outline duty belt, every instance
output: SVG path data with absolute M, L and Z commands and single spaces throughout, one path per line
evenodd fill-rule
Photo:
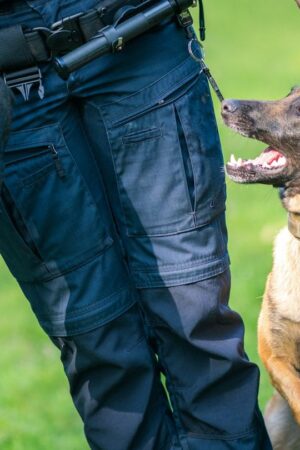
M 99 7 L 64 18 L 54 23 L 50 28 L 44 27 L 36 27 L 32 29 L 27 29 L 21 25 L 17 25 L 0 30 L 0 70 L 7 86 L 19 90 L 27 102 L 32 86 L 38 86 L 38 93 L 41 99 L 45 96 L 41 72 L 38 63 L 47 62 L 55 57 L 55 67 L 62 78 L 67 79 L 70 73 L 103 54 L 122 50 L 126 42 L 140 35 L 154 26 L 171 17 L 176 16 L 181 26 L 185 28 L 189 42 L 189 50 L 192 56 L 196 57 L 191 50 L 192 42 L 196 41 L 191 27 L 193 20 L 188 10 L 189 6 L 196 6 L 198 0 L 103 0 Z M 205 37 L 204 14 L 202 0 L 199 0 L 199 11 L 200 36 L 203 41 Z M 210 81 L 212 77 L 201 58 L 201 69 L 204 70 Z
M 100 6 L 83 13 L 82 12 L 62 19 L 53 24 L 50 28 L 42 27 L 38 27 L 31 29 L 27 29 L 20 25 L 11 26 L 0 30 L 0 72 L 9 72 L 29 68 L 39 63 L 46 62 L 58 55 L 62 55 L 80 46 L 86 42 L 92 37 L 101 29 L 117 20 L 116 13 L 121 14 L 135 12 L 139 7 L 141 0 L 130 0 L 130 7 L 125 0 L 110 1 L 102 1 Z

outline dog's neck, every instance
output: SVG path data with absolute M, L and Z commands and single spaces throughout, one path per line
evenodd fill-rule
M 294 237 L 300 241 L 300 213 L 289 212 L 288 215 L 288 227 L 289 231 Z
M 282 203 L 284 208 L 288 211 L 288 229 L 292 236 L 300 242 L 300 193 L 293 191 L 288 191 L 286 190 L 281 198 Z

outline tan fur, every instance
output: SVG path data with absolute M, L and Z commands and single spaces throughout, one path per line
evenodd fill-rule
M 300 450 L 300 341 L 300 242 L 285 227 L 278 235 L 275 241 L 273 269 L 268 278 L 258 325 L 259 354 L 271 378 L 272 383 L 287 403 L 276 393 L 267 410 L 266 419 L 273 445 L 276 450 Z M 279 434 L 279 428 L 283 434 L 289 435 L 290 444 Z M 288 412 L 288 404 L 293 414 Z M 295 206 L 296 202 L 290 206 Z
M 300 211 L 300 194 L 297 194 L 291 197 L 287 197 L 284 201 L 284 205 L 286 209 L 290 212 L 298 214 Z

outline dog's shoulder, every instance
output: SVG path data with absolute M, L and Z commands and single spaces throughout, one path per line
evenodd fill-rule
M 275 239 L 273 268 L 268 280 L 266 287 L 261 315 L 261 326 L 264 327 L 264 333 L 268 338 L 273 348 L 275 347 L 280 354 L 280 348 L 291 355 L 299 357 L 300 349 L 300 278 L 300 242 L 291 235 L 287 228 L 283 228 Z
M 270 286 L 272 297 L 272 301 L 275 302 L 276 309 L 280 312 L 282 316 L 287 318 L 296 322 L 300 322 L 300 265 L 300 241 L 292 236 L 287 228 L 283 228 L 276 237 L 274 248 L 274 257 L 271 281 Z

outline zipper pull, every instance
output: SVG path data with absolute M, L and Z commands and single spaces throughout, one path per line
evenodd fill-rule
M 56 168 L 58 174 L 60 178 L 64 178 L 66 175 L 66 174 L 63 168 L 57 151 L 54 146 L 55 145 L 49 145 L 49 149 L 52 155 Z

